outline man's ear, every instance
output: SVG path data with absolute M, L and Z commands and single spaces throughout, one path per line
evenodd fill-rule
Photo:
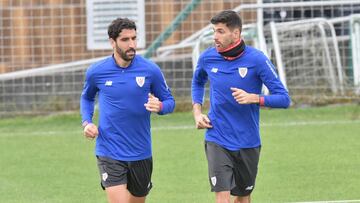
M 111 38 L 109 38 L 109 41 L 113 49 L 116 47 L 116 42 Z
M 234 37 L 238 38 L 239 36 L 241 39 L 241 33 L 240 29 L 236 28 L 233 30 Z

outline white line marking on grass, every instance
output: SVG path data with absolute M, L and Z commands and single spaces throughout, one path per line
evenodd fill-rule
M 273 123 L 260 123 L 260 127 L 287 127 L 296 126 L 315 125 L 321 126 L 325 125 L 348 124 L 355 124 L 360 123 L 360 120 L 336 120 L 334 121 L 303 121 L 295 122 Z M 30 131 L 32 132 L 24 131 L 15 131 L 17 130 L 10 132 L 2 131 L 0 135 L 0 137 L 19 136 L 35 136 L 33 135 L 42 136 L 52 136 L 57 135 L 59 134 L 68 136 L 69 135 L 73 136 L 73 134 L 77 134 L 82 135 L 82 131 L 67 130 L 67 131 L 63 130 L 55 131 Z M 194 125 L 182 125 L 177 126 L 164 126 L 160 127 L 158 126 L 152 127 L 152 131 L 157 131 L 180 130 L 196 130 Z
M 260 126 L 270 127 L 275 126 L 285 126 L 283 127 L 292 126 L 296 126 L 313 125 L 326 125 L 343 124 L 347 124 L 360 123 L 360 120 L 336 120 L 332 121 L 305 121 L 293 122 L 275 123 L 260 123 Z
M 314 201 L 298 202 L 292 202 L 295 203 L 349 203 L 360 202 L 360 200 L 338 200 L 334 201 Z
M 195 125 L 185 125 L 181 126 L 171 126 L 155 127 L 150 128 L 155 131 L 170 130 L 190 130 L 188 129 L 196 130 L 196 129 Z
M 82 135 L 83 132 L 81 131 L 73 131 L 67 130 L 69 131 L 60 130 L 58 131 L 30 131 L 32 132 L 24 131 L 6 132 L 1 132 L 0 137 L 4 137 L 19 136 L 73 136 L 73 134 L 77 134 Z
M 260 123 L 260 127 L 274 127 L 283 126 L 281 127 L 296 126 L 315 125 L 328 125 L 343 124 L 347 124 L 360 123 L 360 120 L 339 120 L 335 121 L 304 121 L 294 122 L 274 123 Z M 151 129 L 155 131 L 162 130 L 178 130 L 195 129 L 195 125 L 186 125 L 182 126 L 168 126 L 158 127 L 154 127 Z

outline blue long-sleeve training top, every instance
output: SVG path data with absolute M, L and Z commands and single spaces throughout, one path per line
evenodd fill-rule
M 214 47 L 208 49 L 202 53 L 198 60 L 197 66 L 193 76 L 192 85 L 192 95 L 193 103 L 203 104 L 204 91 L 204 87 L 208 80 L 210 81 L 210 107 L 208 115 L 213 128 L 207 129 L 205 139 L 207 141 L 214 142 L 229 150 L 238 150 L 242 148 L 251 148 L 260 146 L 261 144 L 259 129 L 259 104 L 238 104 L 232 95 L 231 87 L 235 87 L 243 90 L 249 93 L 261 94 L 262 85 L 265 84 L 271 94 L 262 96 L 264 106 L 275 108 L 287 108 L 290 103 L 290 98 L 287 91 L 279 79 L 270 60 L 260 51 L 250 46 L 246 46 L 243 54 L 238 58 L 234 60 L 226 60 L 218 53 Z
M 122 161 L 133 161 L 145 159 L 152 156 L 150 122 L 150 116 L 151 112 L 147 111 L 144 105 L 148 100 L 148 93 L 151 93 L 162 101 L 162 110 L 157 114 L 165 114 L 170 113 L 174 110 L 175 104 L 174 99 L 158 66 L 154 63 L 140 56 L 136 55 L 129 66 L 126 68 L 122 68 L 117 65 L 113 56 L 111 56 L 92 65 L 88 68 L 84 85 L 80 101 L 82 122 L 92 123 L 94 109 L 94 105 L 96 94 L 98 94 L 99 113 L 99 134 L 96 140 L 95 154 L 99 156 L 103 156 Z

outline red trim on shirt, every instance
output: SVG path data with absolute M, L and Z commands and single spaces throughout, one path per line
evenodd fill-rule
M 259 99 L 259 105 L 261 106 L 265 106 L 265 100 L 263 96 L 260 96 Z
M 225 59 L 229 60 L 233 60 L 237 58 L 238 58 L 243 55 L 244 52 L 243 52 L 237 56 L 233 57 L 226 57 L 224 56 Z
M 163 109 L 163 103 L 161 101 L 159 107 L 160 105 L 160 111 L 164 110 Z

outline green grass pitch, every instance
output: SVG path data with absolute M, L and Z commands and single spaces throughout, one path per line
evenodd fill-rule
M 287 202 L 337 200 L 360 200 L 360 107 L 353 105 L 282 110 L 261 109 L 261 125 L 262 146 L 259 169 L 256 186 L 252 198 L 253 202 Z M 63 115 L 4 119 L 0 120 L 0 202 L 13 203 L 36 203 L 43 202 L 60 203 L 77 202 L 97 203 L 106 202 L 106 197 L 99 184 L 99 177 L 93 151 L 94 141 L 83 138 L 78 113 Z M 214 194 L 210 192 L 207 177 L 207 168 L 204 151 L 203 130 L 195 130 L 191 112 L 161 116 L 154 115 L 152 121 L 153 127 L 152 132 L 154 165 L 153 180 L 154 186 L 147 200 L 151 203 L 201 203 L 214 202 Z

